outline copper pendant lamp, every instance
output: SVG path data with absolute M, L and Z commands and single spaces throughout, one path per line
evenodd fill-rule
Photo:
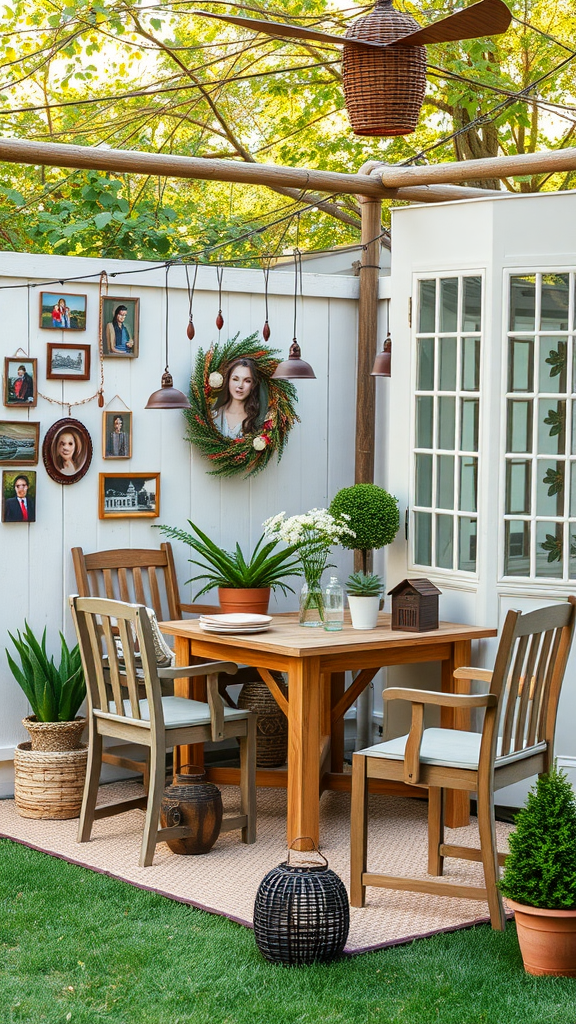
M 300 295 L 302 299 L 302 266 L 301 253 L 299 249 L 294 249 L 295 265 L 294 315 L 294 335 L 287 359 L 279 363 L 272 375 L 273 379 L 316 379 L 316 376 L 310 364 L 301 358 L 301 350 L 296 338 L 297 314 L 298 278 L 300 282 Z
M 383 351 L 376 355 L 371 375 L 376 376 L 391 377 L 391 349 L 392 345 L 390 333 L 389 331 L 384 342 Z
M 164 372 L 162 376 L 160 389 L 152 393 L 145 407 L 147 409 L 190 409 L 191 407 L 187 397 L 180 391 L 173 386 L 173 378 L 169 371 L 168 346 L 169 300 L 168 280 L 169 264 L 166 264 L 165 302 L 165 349 L 166 363 Z

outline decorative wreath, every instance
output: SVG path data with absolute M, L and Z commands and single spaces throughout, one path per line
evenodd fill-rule
M 246 339 L 238 340 L 238 335 L 224 344 L 214 344 L 206 353 L 199 349 L 191 378 L 189 398 L 191 406 L 185 413 L 188 424 L 187 437 L 212 464 L 211 475 L 231 476 L 236 474 L 253 475 L 265 468 L 274 454 L 280 459 L 287 441 L 288 434 L 295 422 L 300 422 L 294 407 L 297 398 L 296 389 L 289 381 L 273 379 L 272 375 L 279 362 L 278 351 L 262 345 L 256 332 Z M 233 362 L 242 357 L 250 358 L 256 365 L 260 378 L 260 404 L 263 411 L 261 424 L 255 432 L 235 438 L 224 437 L 214 422 L 213 411 L 224 384 L 227 369 Z

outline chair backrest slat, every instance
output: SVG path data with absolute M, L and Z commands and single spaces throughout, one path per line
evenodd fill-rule
M 151 606 L 155 612 L 157 618 L 162 618 L 162 605 L 158 578 L 155 566 L 148 566 L 148 578 L 151 601 Z
M 116 600 L 117 596 L 114 585 L 114 576 L 110 569 L 103 569 L 103 578 L 105 594 L 108 599 L 112 600 Z
M 124 714 L 121 676 L 118 654 L 113 632 L 112 621 L 108 616 L 103 616 L 100 621 L 105 647 L 108 669 L 108 676 L 111 689 L 111 695 L 114 702 L 117 714 Z M 105 701 L 101 708 L 107 711 L 107 704 Z
M 537 743 L 539 711 L 546 684 L 546 675 L 549 662 L 552 643 L 555 631 L 547 630 L 543 636 L 539 659 L 532 686 L 531 700 L 532 701 L 527 729 L 526 740 L 527 747 Z
M 128 693 L 132 718 L 141 719 L 138 686 L 138 679 L 136 670 L 135 647 L 134 639 L 131 627 L 134 620 L 127 621 L 119 617 L 117 624 L 122 647 L 124 668 L 123 681 Z M 122 711 L 117 711 L 118 714 L 124 714 L 124 707 L 122 703 Z
M 119 592 L 120 601 L 121 600 L 127 603 L 131 603 L 131 595 L 129 590 L 127 569 L 124 567 L 119 567 L 117 571 Z
M 542 638 L 542 634 L 534 633 L 529 638 L 527 657 L 522 681 L 522 685 L 519 689 L 516 718 L 514 742 L 514 751 L 523 749 L 525 741 L 526 724 L 533 691 L 534 676 L 538 663 L 539 652 Z
M 516 645 L 513 660 L 512 669 L 506 690 L 506 705 L 502 725 L 502 737 L 501 748 L 502 754 L 510 753 L 514 725 L 516 714 L 516 703 L 524 666 L 526 650 L 528 643 L 528 635 L 520 636 Z
M 137 603 L 145 605 L 149 603 L 146 599 L 144 591 L 141 567 L 138 566 L 133 569 L 133 577 L 136 601 Z

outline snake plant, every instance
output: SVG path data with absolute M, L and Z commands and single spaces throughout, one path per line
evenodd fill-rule
M 8 633 L 21 660 L 21 666 L 17 665 L 7 649 L 6 654 L 11 671 L 24 692 L 37 720 L 41 722 L 73 721 L 86 695 L 86 688 L 78 644 L 70 650 L 63 636 L 60 632 L 61 648 L 59 666 L 55 664 L 54 657 L 48 657 L 46 649 L 46 628 L 39 642 L 26 621 L 22 635 L 19 630 L 16 637 Z

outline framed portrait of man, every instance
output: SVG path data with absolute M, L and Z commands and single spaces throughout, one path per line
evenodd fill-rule
M 6 357 L 4 361 L 4 381 L 3 398 L 5 407 L 24 408 L 34 408 L 37 403 L 37 358 L 18 358 Z
M 139 353 L 139 298 L 126 298 L 105 295 L 101 297 L 101 314 L 103 355 L 107 357 L 122 358 L 136 358 Z
M 132 455 L 132 412 L 124 409 L 119 411 L 106 410 L 103 414 L 103 459 L 129 459 Z
M 36 522 L 36 471 L 27 469 L 23 471 L 19 470 L 10 471 L 4 470 L 2 474 L 2 523 L 19 523 Z

